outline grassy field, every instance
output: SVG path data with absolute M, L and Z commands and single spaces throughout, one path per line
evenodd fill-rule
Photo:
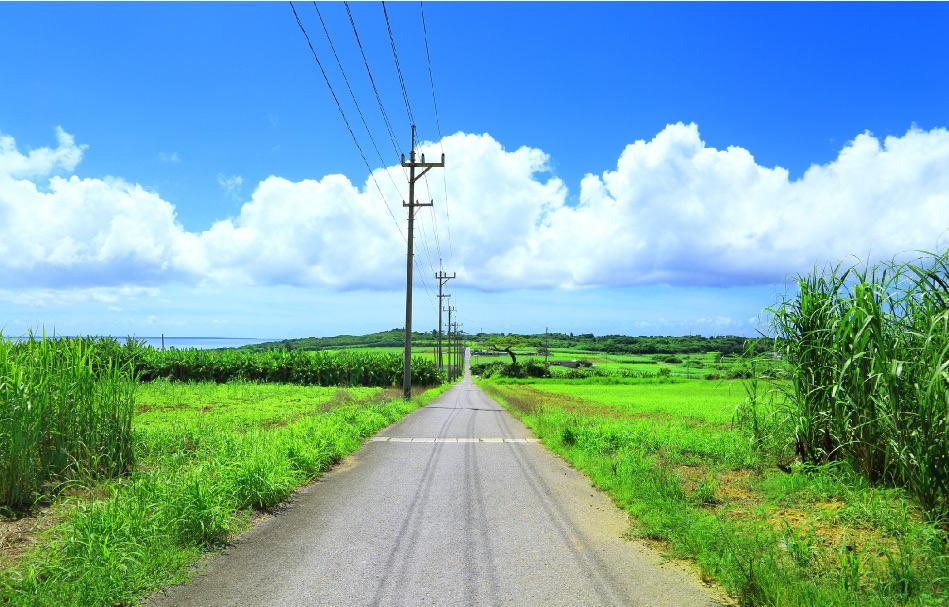
M 180 581 L 188 575 L 188 566 L 250 524 L 258 514 L 289 498 L 293 491 L 357 448 L 364 439 L 434 397 L 441 389 L 429 390 L 409 403 L 401 400 L 401 390 L 231 383 L 223 384 L 156 381 L 139 385 L 135 392 L 135 411 L 132 427 L 132 449 L 136 457 L 130 472 L 112 480 L 77 477 L 58 485 L 29 508 L 3 511 L 0 521 L 0 605 L 126 605 L 157 588 Z
M 792 458 L 786 452 L 764 449 L 749 425 L 735 425 L 744 413 L 746 393 L 740 382 L 675 379 L 622 380 L 598 378 L 567 381 L 552 379 L 516 380 L 494 378 L 480 381 L 483 387 L 530 427 L 551 448 L 579 468 L 634 516 L 633 534 L 656 543 L 661 550 L 696 562 L 705 576 L 718 581 L 743 605 L 940 605 L 949 603 L 949 552 L 946 545 L 946 529 L 926 522 L 919 507 L 903 490 L 877 487 L 839 465 L 814 468 L 789 467 Z
M 741 358 L 733 355 L 723 356 L 717 352 L 685 354 L 653 354 L 633 355 L 629 354 L 615 355 L 565 348 L 551 348 L 546 360 L 550 363 L 560 362 L 579 361 L 588 372 L 600 375 L 617 374 L 628 372 L 640 375 L 655 375 L 661 373 L 672 377 L 717 379 L 730 377 L 741 371 L 747 371 Z M 500 363 L 507 364 L 512 361 L 506 353 L 495 356 L 482 356 L 472 355 L 472 366 L 482 363 Z M 525 353 L 517 356 L 517 363 L 522 366 L 533 364 L 543 366 L 546 357 L 535 353 Z M 551 364 L 549 368 L 552 375 L 562 375 L 569 372 L 568 368 Z
M 943 258 L 941 274 L 914 267 L 871 274 L 803 277 L 798 297 L 776 307 L 778 338 L 761 359 L 723 357 L 716 353 L 614 355 L 577 348 L 552 349 L 552 360 L 583 360 L 589 367 L 575 371 L 557 367 L 553 379 L 507 379 L 499 372 L 481 381 L 483 387 L 633 515 L 635 534 L 695 563 L 745 605 L 949 605 L 949 451 L 947 447 L 949 388 L 949 298 L 941 281 L 949 262 Z M 266 371 L 286 383 L 132 381 L 112 354 L 119 345 L 78 340 L 13 346 L 0 340 L 0 397 L 0 605 L 121 605 L 186 575 L 187 567 L 355 448 L 365 438 L 436 395 L 438 388 L 406 404 L 397 390 L 369 387 L 337 388 L 334 384 L 387 385 L 399 372 L 401 347 L 357 347 L 354 354 L 266 351 L 216 355 L 194 351 L 155 358 L 158 377 L 217 376 L 219 370 L 249 378 Z M 543 376 L 543 357 L 518 356 L 522 368 L 533 358 Z M 322 372 L 310 372 L 309 358 L 321 361 Z M 439 378 L 432 364 L 412 366 Z M 413 354 L 431 359 L 432 350 L 420 347 Z M 472 360 L 511 361 L 506 355 Z M 893 283 L 893 275 L 919 279 Z

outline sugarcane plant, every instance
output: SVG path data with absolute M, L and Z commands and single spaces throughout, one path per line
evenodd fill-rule
M 848 463 L 871 482 L 904 486 L 931 520 L 945 522 L 949 517 L 949 341 L 949 251 L 939 254 L 925 253 L 910 262 L 892 261 L 864 266 L 815 268 L 813 273 L 796 277 L 796 293 L 768 310 L 773 315 L 771 324 L 782 363 L 774 368 L 772 387 L 782 393 L 784 427 L 802 464 L 810 466 L 836 462 Z

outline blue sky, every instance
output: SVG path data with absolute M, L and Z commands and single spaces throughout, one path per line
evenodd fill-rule
M 944 29 L 949 13 L 946 3 L 697 3 L 425 3 L 424 10 L 438 114 L 436 125 L 419 3 L 385 4 L 422 152 L 446 156 L 446 170 L 433 169 L 418 195 L 436 203 L 418 216 L 414 328 L 426 330 L 437 325 L 433 274 L 440 262 L 459 278 L 448 283 L 467 331 L 562 331 L 633 334 L 754 334 L 760 312 L 785 291 L 785 277 L 846 258 L 884 259 L 905 250 L 945 248 L 949 232 L 949 85 Z M 352 17 L 396 141 L 391 141 L 343 4 L 317 4 L 373 140 L 362 123 L 312 3 L 294 3 L 366 159 L 361 158 L 288 3 L 6 3 L 0 4 L 0 238 L 0 324 L 5 336 L 43 327 L 63 333 L 285 337 L 370 332 L 404 325 L 405 183 L 398 155 L 409 151 L 409 124 L 381 3 L 351 3 Z

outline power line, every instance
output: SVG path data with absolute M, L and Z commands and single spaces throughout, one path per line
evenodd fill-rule
M 307 41 L 309 47 L 320 69 L 326 83 L 336 104 L 338 109 L 363 160 L 370 172 L 370 176 L 375 184 L 388 210 L 390 215 L 395 223 L 398 230 L 404 241 L 407 241 L 406 237 L 393 214 L 383 191 L 378 183 L 362 148 L 357 139 L 338 98 L 313 46 L 312 43 L 292 2 L 291 3 L 291 8 L 298 24 Z M 352 90 L 346 77 L 337 53 L 336 52 L 316 3 L 314 2 L 314 6 L 322 24 L 328 40 L 336 58 L 338 64 L 352 96 L 358 111 L 359 109 Z M 413 260 L 416 267 L 418 268 L 426 295 L 433 309 L 435 309 L 435 305 L 432 299 L 433 290 L 431 286 L 425 278 L 425 274 L 422 269 L 417 260 Z M 380 107 L 386 120 L 385 111 L 377 92 L 377 99 L 380 103 Z M 360 109 L 360 115 L 363 119 L 364 125 L 368 129 L 363 115 Z M 350 18 L 355 31 L 355 27 L 350 13 Z M 377 153 L 381 158 L 381 154 L 376 146 Z M 396 185 L 393 179 L 393 185 L 398 189 Z M 386 170 L 391 179 L 391 174 Z M 364 60 L 366 55 L 363 54 Z M 358 40 L 358 32 L 356 35 Z M 375 146 L 374 138 L 373 145 Z M 395 149 L 398 153 L 398 148 Z
M 427 29 L 424 16 L 424 10 L 422 1 L 420 0 L 420 10 L 423 29 L 423 35 L 425 43 L 427 61 L 432 91 L 433 104 L 435 113 L 436 124 L 440 139 L 441 137 L 441 133 L 438 115 L 437 105 L 434 86 L 429 48 L 427 37 Z
M 313 5 L 319 18 L 328 42 L 333 53 L 342 76 L 363 124 L 383 167 L 388 166 L 383 157 L 373 137 L 363 113 L 356 99 L 354 92 L 343 67 L 322 16 L 315 0 L 313 0 Z M 390 179 L 397 192 L 400 189 L 387 169 L 386 172 Z
M 384 194 L 376 179 L 371 167 L 368 162 L 364 153 L 354 133 L 324 69 L 321 63 L 309 37 L 291 0 L 290 4 L 297 23 L 305 37 L 312 54 L 317 63 L 345 124 L 369 172 L 371 177 L 377 188 L 387 209 L 403 239 L 407 239 L 394 215 Z
M 391 143 L 397 154 L 401 154 L 401 148 L 399 147 L 398 140 L 384 107 L 378 90 L 375 83 L 362 45 L 355 24 L 348 2 L 343 1 L 346 9 L 356 40 L 362 55 L 369 79 L 371 84 L 379 107 L 388 131 Z
M 418 220 L 421 225 L 421 238 L 424 250 L 430 267 L 434 274 L 434 268 L 431 254 L 428 242 L 427 234 L 425 230 L 425 225 L 422 220 L 423 215 L 419 215 Z
M 443 139 L 438 112 L 429 47 L 427 36 L 427 28 L 424 16 L 424 11 L 423 2 L 420 0 L 420 10 L 426 51 L 426 55 L 428 66 L 436 124 L 442 154 L 444 155 Z M 443 174 L 444 196 L 446 215 L 446 229 L 448 234 L 449 244 L 450 264 L 454 272 L 453 257 L 453 248 L 450 227 L 450 219 L 447 188 L 447 178 L 444 171 Z
M 385 18 L 392 50 L 405 104 L 409 121 L 412 126 L 416 124 L 413 115 L 403 76 L 401 70 L 391 27 L 384 1 L 381 2 Z
M 369 163 L 345 113 L 325 70 L 318 56 L 299 15 L 291 1 L 291 8 L 298 24 L 307 41 L 308 45 L 335 102 L 342 118 L 353 140 L 388 211 L 404 240 L 411 243 L 411 236 L 407 239 L 394 215 Z M 359 106 L 350 83 L 346 75 L 325 23 L 317 5 L 314 0 L 313 4 L 339 68 L 345 82 L 369 137 L 382 163 L 386 164 L 371 133 L 364 115 Z M 355 25 L 348 3 L 344 3 L 358 44 L 360 48 L 375 95 L 388 130 L 396 153 L 399 153 L 398 145 L 393 132 L 372 75 L 363 49 Z M 413 255 L 412 265 L 419 270 L 420 278 L 427 297 L 432 307 L 436 308 L 432 298 L 433 291 L 418 261 Z M 389 25 L 387 13 L 386 15 L 387 25 L 401 83 L 408 114 L 411 119 L 411 112 L 404 83 L 398 63 L 398 59 L 395 53 L 394 39 Z M 423 243 L 430 266 L 433 268 L 432 260 L 423 226 Z M 387 169 L 387 174 L 393 182 L 393 186 L 398 190 L 398 188 Z M 416 249 L 413 243 L 410 250 Z
M 432 211 L 433 231 L 436 243 L 436 246 L 439 260 L 441 263 L 442 257 L 442 253 L 438 231 L 437 215 L 435 213 L 433 207 Z M 430 199 L 433 198 L 427 176 L 426 174 L 425 181 L 426 189 Z

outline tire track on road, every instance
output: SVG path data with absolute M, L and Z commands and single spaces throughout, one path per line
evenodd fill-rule
M 464 593 L 465 605 L 474 605 L 479 603 L 482 579 L 487 583 L 488 604 L 498 604 L 500 594 L 494 548 L 490 534 L 490 523 L 488 519 L 478 454 L 483 446 L 476 443 L 469 443 L 464 446 L 464 468 L 465 472 L 464 495 L 465 500 L 464 553 L 465 562 L 469 564 L 465 571 Z M 469 414 L 466 434 L 466 438 L 475 438 L 476 419 L 478 412 L 472 410 Z M 466 403 L 470 404 L 470 392 L 466 391 Z
M 379 606 L 384 597 L 388 596 L 387 591 L 391 586 L 393 597 L 399 599 L 404 588 L 421 528 L 423 516 L 434 481 L 436 467 L 445 443 L 433 443 L 418 488 L 415 492 L 395 541 L 384 566 L 370 604 L 374 607 Z M 443 437 L 461 410 L 456 408 L 445 420 L 438 433 L 438 437 Z M 398 568 L 397 581 L 394 585 L 390 584 L 394 572 Z M 402 602 L 398 599 L 397 604 Z

